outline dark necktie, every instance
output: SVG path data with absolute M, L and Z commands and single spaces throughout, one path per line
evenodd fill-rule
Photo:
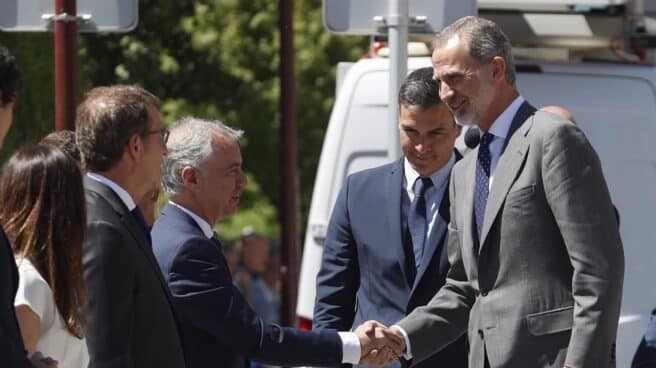
M 147 238 L 150 240 L 150 228 L 147 223 L 143 214 L 139 208 L 140 207 L 136 207 L 130 212 L 133 216 L 137 223 L 144 232 L 145 233 Z
M 408 215 L 408 225 L 412 240 L 415 260 L 415 264 L 418 269 L 421 262 L 428 225 L 426 213 L 426 205 L 425 194 L 428 189 L 434 185 L 429 177 L 419 177 L 415 182 L 413 188 L 414 198 L 409 208 Z
M 211 239 L 212 243 L 216 245 L 218 249 L 222 251 L 222 245 L 220 241 L 216 232 L 213 232 L 213 235 Z
M 474 204 L 474 210 L 477 233 L 480 241 L 486 205 L 489 193 L 489 185 L 491 161 L 491 156 L 489 146 L 494 137 L 491 133 L 484 133 L 481 137 L 477 159 L 476 172 L 476 182 Z

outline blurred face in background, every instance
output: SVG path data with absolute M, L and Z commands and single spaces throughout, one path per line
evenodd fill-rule
M 268 268 L 269 264 L 269 260 L 270 248 L 268 240 L 262 237 L 256 236 L 254 237 L 248 238 L 243 242 L 242 249 L 242 256 L 244 265 L 247 270 L 258 275 L 262 275 Z

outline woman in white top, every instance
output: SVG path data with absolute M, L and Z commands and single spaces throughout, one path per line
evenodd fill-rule
M 28 356 L 38 351 L 58 361 L 58 368 L 86 368 L 89 360 L 83 329 L 86 306 L 86 297 L 81 258 L 86 219 L 86 214 L 81 172 L 75 161 L 57 148 L 42 145 L 18 150 L 4 166 L 0 180 L 0 220 L 13 246 L 19 271 L 19 286 L 15 301 L 16 314 Z

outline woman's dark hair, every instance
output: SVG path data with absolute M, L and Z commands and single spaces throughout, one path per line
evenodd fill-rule
M 82 337 L 86 311 L 86 291 L 82 271 L 82 249 L 86 227 L 86 211 L 81 171 L 73 159 L 58 148 L 45 145 L 37 145 L 32 147 L 23 148 L 13 154 L 3 168 L 0 178 L 0 222 L 13 246 L 15 254 L 30 261 L 49 285 L 53 293 L 55 303 L 69 331 L 77 337 Z

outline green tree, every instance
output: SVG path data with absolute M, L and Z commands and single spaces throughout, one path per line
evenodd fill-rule
M 135 30 L 122 34 L 81 34 L 80 39 L 80 68 L 82 92 L 90 86 L 124 83 L 140 84 L 161 98 L 164 119 L 167 124 L 185 115 L 221 120 L 246 132 L 242 147 L 245 168 L 250 180 L 237 215 L 219 226 L 223 235 L 237 235 L 246 224 L 274 238 L 279 234 L 278 206 L 280 181 L 279 168 L 279 99 L 280 93 L 279 64 L 278 2 L 269 0 L 140 0 L 139 5 L 139 24 Z M 324 30 L 322 23 L 321 0 L 296 0 L 295 5 L 295 58 L 301 211 L 303 224 L 308 211 L 313 183 L 323 138 L 334 98 L 335 66 L 338 61 L 355 60 L 367 49 L 367 38 L 334 36 Z M 0 43 L 4 42 L 19 55 L 23 65 L 27 65 L 25 89 L 21 94 L 16 126 L 8 140 L 9 150 L 24 142 L 35 142 L 54 127 L 52 65 L 52 34 L 8 34 L 0 33 Z M 24 129 L 22 122 L 30 122 L 30 129 Z
M 18 148 L 23 145 L 36 143 L 44 136 L 54 129 L 54 118 L 53 39 L 51 34 L 45 33 L 10 33 L 0 32 L 0 44 L 6 46 L 17 59 L 22 73 L 22 85 L 17 97 L 14 114 L 14 122 L 0 152 L 0 159 L 3 163 L 7 157 Z

